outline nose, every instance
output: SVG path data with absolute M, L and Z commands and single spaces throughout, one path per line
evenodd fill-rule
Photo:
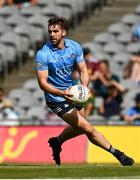
M 49 36 L 52 37 L 54 36 L 54 32 L 52 30 L 50 33 L 49 31 Z

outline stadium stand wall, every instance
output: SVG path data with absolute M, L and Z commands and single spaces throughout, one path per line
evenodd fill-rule
M 56 135 L 62 131 L 65 126 L 46 126 L 48 127 L 40 126 L 26 126 L 20 127 L 0 127 L 1 136 L 0 141 L 1 146 L 0 151 L 0 163 L 53 163 L 51 154 L 52 154 L 51 150 L 47 142 L 50 137 Z M 87 140 L 86 136 L 80 136 L 69 141 L 63 145 L 63 150 L 61 154 L 62 163 L 118 163 L 116 159 L 110 154 L 92 145 Z M 136 163 L 140 163 L 140 155 L 139 151 L 140 147 L 140 126 L 94 126 L 99 130 L 107 137 L 114 146 L 120 148 L 120 149 L 133 157 Z

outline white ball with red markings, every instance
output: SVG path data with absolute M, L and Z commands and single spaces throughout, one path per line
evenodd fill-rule
M 91 95 L 90 91 L 86 86 L 80 85 L 75 85 L 70 88 L 70 93 L 73 95 L 72 100 L 77 103 L 83 103 L 87 102 Z

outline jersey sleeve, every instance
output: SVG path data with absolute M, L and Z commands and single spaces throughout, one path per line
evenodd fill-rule
M 48 70 L 48 64 L 47 59 L 44 53 L 40 50 L 41 51 L 38 51 L 35 57 L 35 69 L 38 71 Z
M 76 46 L 76 56 L 77 54 L 76 59 L 77 64 L 78 63 L 84 61 L 83 51 L 81 46 L 77 43 Z

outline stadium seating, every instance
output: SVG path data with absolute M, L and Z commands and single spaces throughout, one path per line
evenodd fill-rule
M 93 53 L 97 52 L 95 53 L 100 52 L 102 51 L 102 46 L 99 44 L 91 42 L 86 42 L 82 44 L 83 49 L 84 47 L 89 48 L 92 52 Z
M 35 6 L 18 8 L 14 6 L 8 6 L 1 8 L 0 13 L 0 72 L 3 72 L 6 77 L 12 64 L 18 61 L 18 67 L 21 67 L 21 63 L 23 63 L 24 54 L 29 54 L 29 50 L 32 49 L 37 50 L 40 46 L 46 39 L 47 20 L 51 17 L 58 15 L 64 16 L 65 15 L 71 25 L 73 25 L 72 28 L 74 28 L 79 25 L 82 18 L 90 16 L 96 6 L 99 6 L 99 0 L 70 0 L 72 1 L 64 0 L 38 0 L 38 4 Z M 140 50 L 140 43 L 132 43 L 132 31 L 135 25 L 140 22 L 140 6 L 137 6 L 133 12 L 125 15 L 118 21 L 113 23 L 106 28 L 106 31 L 98 33 L 91 40 L 86 42 L 82 44 L 82 47 L 86 47 L 90 48 L 94 55 L 99 59 L 106 59 L 109 61 L 111 69 L 120 77 L 121 81 L 130 91 L 124 95 L 124 100 L 122 104 L 123 111 L 129 107 L 134 104 L 134 96 L 139 90 L 137 84 L 131 81 L 124 80 L 122 71 L 131 56 L 136 53 Z M 35 79 L 28 79 L 23 85 L 21 89 L 15 89 L 10 91 L 8 97 L 13 101 L 16 108 L 20 113 L 20 118 L 25 119 L 27 118 L 32 120 L 40 117 L 42 119 L 47 118 L 44 115 L 44 110 L 45 104 L 43 92 L 39 88 Z M 90 120 L 97 119 L 97 122 L 104 123 L 107 121 L 100 116 L 95 114 L 89 118 Z M 51 123 L 58 124 L 63 123 L 57 121 L 58 119 L 56 117 L 56 121 L 51 122 L 45 121 L 41 122 L 49 126 Z M 108 123 L 119 122 L 118 117 L 112 117 L 112 119 L 108 121 Z M 95 107 L 97 108 L 99 105 L 99 99 L 95 97 Z M 22 98 L 24 94 L 27 98 Z M 36 121 L 32 121 L 27 123 L 33 123 Z M 8 51 L 8 54 L 4 53 Z M 130 101 L 126 100 L 130 99 Z
M 96 43 L 103 45 L 105 45 L 105 44 L 115 40 L 115 39 L 114 35 L 110 34 L 106 32 L 102 32 L 104 33 L 97 34 L 94 38 L 93 41 Z
M 105 45 L 103 49 L 105 53 L 106 52 L 108 54 L 113 55 L 117 53 L 123 51 L 121 52 L 125 51 L 125 47 L 121 44 L 114 41 L 115 42 L 110 42 Z
M 129 14 L 125 15 L 124 17 L 122 17 L 121 21 L 122 23 L 131 27 L 135 24 L 140 22 L 139 16 L 134 14 Z
M 0 17 L 6 18 L 18 13 L 18 10 L 16 6 L 3 6 L 2 8 L 1 6 L 0 13 Z
M 140 43 L 129 43 L 126 47 L 127 52 L 131 54 L 136 54 L 140 49 Z
M 119 52 L 114 55 L 113 59 L 112 59 L 114 64 L 118 64 L 119 65 L 119 69 L 120 67 L 122 71 L 123 71 L 124 66 L 127 64 L 129 59 L 130 59 L 131 55 L 129 53 L 123 52 Z
M 132 39 L 132 34 L 129 32 L 124 32 L 120 34 L 119 34 L 117 38 L 116 37 L 116 41 L 120 43 L 121 44 L 126 45 L 130 43 L 131 43 Z
M 118 35 L 122 33 L 125 33 L 130 31 L 130 29 L 127 25 L 120 23 L 115 23 L 111 25 L 110 25 L 107 31 L 112 34 L 117 36 Z
M 71 25 L 74 25 L 71 27 L 76 27 L 80 22 L 82 18 L 88 14 L 92 14 L 91 13 L 93 10 L 98 4 L 98 0 L 70 0 L 72 1 L 66 0 L 49 0 L 45 1 L 41 0 L 38 0 L 38 2 L 36 6 L 24 6 L 20 8 L 17 7 L 13 5 L 11 6 L 4 6 L 0 8 L 0 43 L 8 45 L 10 44 L 15 50 L 17 53 L 16 60 L 20 62 L 17 62 L 19 68 L 24 58 L 27 59 L 27 56 L 30 55 L 30 50 L 32 50 L 36 51 L 46 39 L 46 35 L 47 23 L 48 19 L 57 15 L 60 16 L 65 16 Z M 3 66 L 4 70 L 0 73 L 3 73 L 5 77 L 8 73 L 9 72 L 7 69 L 8 65 L 10 69 L 10 67 L 6 55 L 2 55 L 4 56 L 4 64 Z M 5 47 L 8 48 L 8 46 Z M 15 39 L 14 41 L 12 40 Z

